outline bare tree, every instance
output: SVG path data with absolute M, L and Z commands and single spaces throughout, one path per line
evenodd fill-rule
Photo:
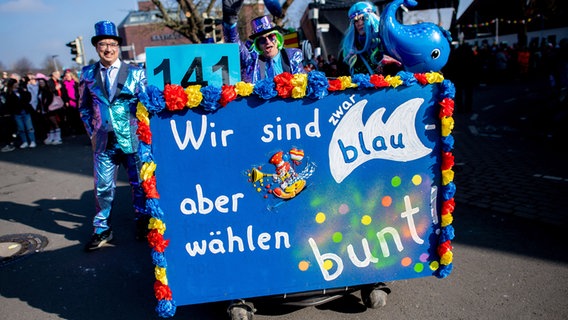
M 204 41 L 206 37 L 203 12 L 205 13 L 208 17 L 215 3 L 215 0 L 209 0 L 208 4 L 203 11 L 199 11 L 200 6 L 199 6 L 190 0 L 176 0 L 177 4 L 177 7 L 164 5 L 164 1 L 158 0 L 151 0 L 157 7 L 161 14 L 160 18 L 162 19 L 165 26 L 185 37 L 194 43 L 200 43 Z
M 34 69 L 33 64 L 28 58 L 24 57 L 22 57 L 13 64 L 13 66 L 12 71 L 22 76 Z
M 163 25 L 185 37 L 194 43 L 202 43 L 206 38 L 204 19 L 206 17 L 221 19 L 222 15 L 219 4 L 220 0 L 199 1 L 185 0 L 176 0 L 177 5 L 172 5 L 173 1 L 157 0 L 151 0 L 157 7 L 161 14 L 160 18 L 163 20 Z M 282 7 L 284 17 L 287 10 L 294 0 L 286 0 Z M 283 18 L 274 17 L 273 21 L 281 27 Z M 257 4 L 261 1 L 248 1 L 253 5 Z M 240 18 L 239 23 L 244 20 Z

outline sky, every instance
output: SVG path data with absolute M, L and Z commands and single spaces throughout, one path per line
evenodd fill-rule
M 98 60 L 94 47 L 90 44 L 90 40 L 94 33 L 94 24 L 101 20 L 111 20 L 118 26 L 130 11 L 137 10 L 137 0 L 0 0 L 0 53 L 0 62 L 6 68 L 10 69 L 15 62 L 24 57 L 31 61 L 35 68 L 42 68 L 46 59 L 51 59 L 53 55 L 57 55 L 56 60 L 62 64 L 58 68 L 77 67 L 76 63 L 72 59 L 70 48 L 65 45 L 82 35 L 87 61 L 91 59 Z

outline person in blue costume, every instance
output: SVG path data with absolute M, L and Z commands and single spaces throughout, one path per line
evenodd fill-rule
M 380 39 L 379 28 L 379 19 L 378 10 L 374 4 L 363 0 L 352 5 L 348 12 L 349 26 L 340 44 L 339 60 L 340 64 L 339 71 L 340 75 L 369 74 L 393 74 L 401 70 L 401 64 L 390 56 L 384 54 L 385 50 Z
M 239 44 L 239 49 L 241 65 L 241 80 L 246 82 L 253 83 L 266 78 L 271 78 L 283 72 L 288 72 L 292 74 L 305 73 L 303 62 L 304 58 L 301 50 L 293 48 L 284 48 L 284 38 L 272 22 L 270 16 L 263 16 L 255 18 L 251 22 L 252 34 L 249 38 L 252 42 L 249 48 L 240 38 L 237 25 L 238 15 L 244 0 L 223 0 L 223 30 L 225 42 Z
M 94 166 L 95 215 L 93 221 L 93 233 L 91 239 L 85 246 L 85 250 L 92 251 L 102 247 L 113 239 L 113 235 L 110 220 L 115 193 L 118 170 L 120 165 L 125 167 L 132 190 L 132 198 L 137 224 L 137 238 L 142 239 L 147 235 L 149 216 L 145 213 L 145 197 L 139 174 L 142 163 L 138 154 L 139 141 L 136 133 L 137 129 L 136 109 L 139 95 L 146 90 L 146 76 L 143 69 L 123 62 L 119 59 L 120 47 L 122 41 L 113 22 L 104 20 L 95 24 L 95 35 L 90 39 L 100 59 L 100 61 L 83 68 L 79 84 L 79 111 L 87 133 L 91 140 Z

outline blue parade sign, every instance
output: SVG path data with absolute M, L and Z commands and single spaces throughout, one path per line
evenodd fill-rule
M 348 90 L 331 93 L 321 100 L 274 98 L 266 101 L 256 96 L 239 98 L 213 113 L 193 109 L 171 112 L 166 110 L 151 117 L 152 146 L 153 158 L 157 166 L 155 173 L 166 229 L 163 237 L 170 241 L 166 251 L 168 285 L 177 304 L 183 305 L 335 288 L 435 275 L 441 263 L 436 251 L 441 231 L 440 207 L 442 202 L 442 149 L 439 110 L 440 84 L 415 85 L 375 90 Z M 152 72 L 166 60 L 179 61 L 165 54 L 173 51 L 148 50 L 150 83 L 161 83 L 162 72 Z M 181 81 L 184 71 L 171 70 L 173 80 Z M 229 50 L 214 50 L 231 57 Z

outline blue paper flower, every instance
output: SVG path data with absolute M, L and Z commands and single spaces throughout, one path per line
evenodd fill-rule
M 163 318 L 169 318 L 174 316 L 176 310 L 175 301 L 165 300 L 161 300 L 157 302 L 159 303 L 158 304 L 155 309 L 159 316 Z
M 154 265 L 155 265 L 162 268 L 166 268 L 167 266 L 167 262 L 165 257 L 163 253 L 152 250 L 152 258 Z
M 145 106 L 150 114 L 155 114 L 161 112 L 165 107 L 165 102 L 162 89 L 161 91 L 157 86 L 151 85 L 146 87 L 146 92 L 139 93 L 139 99 Z
M 154 198 L 150 198 L 146 200 L 146 208 L 148 213 L 153 217 L 160 220 L 163 220 L 164 213 L 161 208 L 157 199 Z
M 405 71 L 399 71 L 397 74 L 400 78 L 403 83 L 403 85 L 408 86 L 410 86 L 416 83 L 417 83 L 417 79 L 415 78 L 413 73 Z
M 151 146 L 141 141 L 139 144 L 139 149 L 138 153 L 141 161 L 146 163 L 150 163 L 153 162 L 153 158 L 152 153 Z
M 453 198 L 455 194 L 456 190 L 456 187 L 454 183 L 453 182 L 449 182 L 447 185 L 443 186 L 442 187 L 442 193 L 444 200 L 448 200 Z
M 254 90 L 253 88 L 253 93 L 263 99 L 268 100 L 277 96 L 278 93 L 275 89 L 275 84 L 271 78 L 265 78 L 255 83 Z
M 354 83 L 358 85 L 358 89 L 361 90 L 366 89 L 370 89 L 375 87 L 370 81 L 370 75 L 366 74 L 354 74 L 352 77 L 352 83 Z
M 209 85 L 211 86 L 202 87 L 200 92 L 204 95 L 201 104 L 206 111 L 211 112 L 215 111 L 220 107 L 219 100 L 221 99 L 221 95 L 222 91 L 220 87 L 213 86 Z
M 443 151 L 448 152 L 452 150 L 453 150 L 454 144 L 454 139 L 452 135 L 449 135 L 445 137 L 441 137 Z
M 447 265 L 440 265 L 435 274 L 437 278 L 444 278 L 448 276 L 451 272 L 453 268 L 453 263 L 451 263 Z
M 439 240 L 440 244 L 449 240 L 453 240 L 455 236 L 454 231 L 454 227 L 451 225 L 447 225 L 447 226 L 442 228 L 442 231 Z
M 318 71 L 311 71 L 308 75 L 307 97 L 313 99 L 321 99 L 328 95 L 328 91 L 329 83 L 326 76 L 324 72 Z
M 449 98 L 453 99 L 455 96 L 456 91 L 455 88 L 454 84 L 450 81 L 446 79 L 444 80 L 443 80 L 441 84 L 442 90 L 440 94 L 441 96 L 440 100 L 442 100 L 445 98 Z

